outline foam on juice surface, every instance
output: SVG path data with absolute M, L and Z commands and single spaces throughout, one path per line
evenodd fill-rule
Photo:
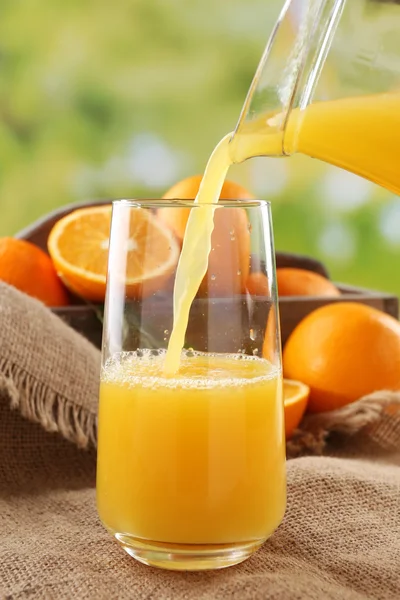
M 220 354 L 204 353 L 192 351 L 182 351 L 180 357 L 180 368 L 178 373 L 171 377 L 165 376 L 163 368 L 166 354 L 166 350 L 150 350 L 146 349 L 130 352 L 122 352 L 116 354 L 106 362 L 102 370 L 101 382 L 117 384 L 129 388 L 140 388 L 206 389 L 258 385 L 263 382 L 277 377 L 281 372 L 268 361 L 258 357 L 239 354 Z

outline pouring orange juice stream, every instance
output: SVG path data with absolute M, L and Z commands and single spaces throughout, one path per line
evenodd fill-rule
M 285 134 L 284 153 L 300 152 L 346 169 L 364 177 L 396 193 L 400 193 L 400 173 L 396 159 L 397 142 L 400 138 L 400 93 L 388 93 L 312 104 L 302 112 L 296 110 L 290 115 Z M 174 324 L 164 365 L 164 374 L 171 376 L 178 371 L 191 306 L 207 270 L 213 226 L 213 211 L 200 209 L 202 204 L 217 203 L 226 174 L 230 166 L 256 156 L 282 155 L 282 135 L 276 131 L 275 124 L 281 116 L 268 114 L 246 124 L 240 133 L 226 135 L 216 147 L 210 158 L 195 202 L 201 206 L 191 211 L 187 225 L 175 282 L 174 297 Z

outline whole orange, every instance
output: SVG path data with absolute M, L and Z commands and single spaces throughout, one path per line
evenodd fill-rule
M 214 228 L 211 240 L 211 251 L 209 256 L 208 271 L 200 287 L 199 293 L 204 296 L 223 297 L 243 293 L 250 268 L 250 236 L 248 216 L 244 208 L 219 207 L 214 214 Z M 173 230 L 178 239 L 182 242 L 191 208 L 173 208 L 161 207 L 157 212 L 159 218 Z M 195 199 L 203 176 L 197 175 L 185 179 L 177 183 L 165 193 L 163 199 Z M 247 190 L 238 184 L 230 181 L 225 181 L 219 198 L 237 200 L 250 200 L 255 198 Z
M 291 379 L 297 379 L 308 385 L 311 389 L 308 409 L 312 412 L 321 412 L 336 409 L 378 390 L 400 390 L 400 323 L 394 318 L 374 308 L 359 303 L 342 302 L 323 306 L 306 316 L 293 331 L 286 343 L 283 354 L 284 376 Z
M 308 270 L 296 268 L 277 268 L 277 283 L 279 296 L 339 296 L 340 292 L 337 288 L 331 281 L 319 274 Z
M 63 306 L 69 304 L 67 294 L 57 274 L 50 257 L 38 247 L 27 241 L 6 237 L 0 239 L 0 279 L 27 294 L 40 300 L 45 304 L 52 307 Z

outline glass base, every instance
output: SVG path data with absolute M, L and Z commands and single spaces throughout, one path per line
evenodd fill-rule
M 259 540 L 234 544 L 206 545 L 175 544 L 154 542 L 133 537 L 129 535 L 116 533 L 115 538 L 126 552 L 141 563 L 151 566 L 170 570 L 187 571 L 213 570 L 229 567 L 240 563 L 248 558 L 261 547 L 265 540 Z

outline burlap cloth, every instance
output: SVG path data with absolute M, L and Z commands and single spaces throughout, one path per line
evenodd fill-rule
M 376 394 L 337 414 L 309 420 L 288 447 L 288 471 L 288 508 L 283 524 L 257 554 L 239 566 L 217 572 L 179 573 L 156 570 L 137 563 L 120 549 L 99 523 L 95 505 L 95 449 L 99 353 L 40 304 L 0 283 L 0 598 L 12 600 L 23 599 L 220 599 L 359 599 L 372 598 L 380 600 L 400 598 L 400 426 L 399 395 L 386 393 Z

